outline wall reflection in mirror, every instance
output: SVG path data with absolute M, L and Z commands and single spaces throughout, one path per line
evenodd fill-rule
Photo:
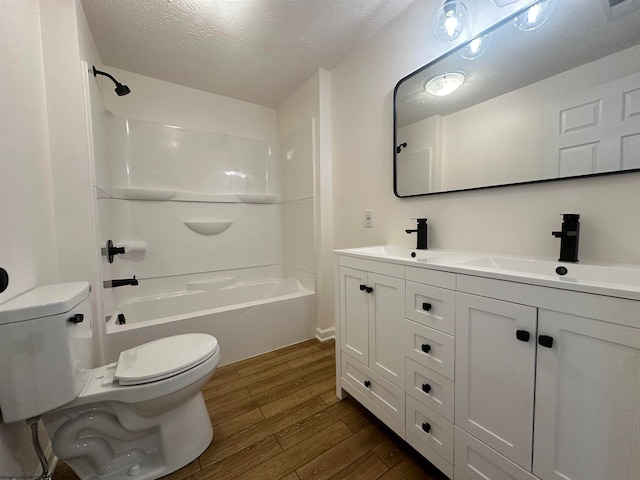
M 523 11 L 401 80 L 396 86 L 394 126 L 394 186 L 396 195 L 401 197 L 636 170 L 640 169 L 640 0 L 548 0 Z

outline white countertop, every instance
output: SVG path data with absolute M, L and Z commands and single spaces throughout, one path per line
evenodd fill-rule
M 449 272 L 548 287 L 636 300 L 640 300 L 640 265 L 613 264 L 590 262 L 573 263 L 547 259 L 513 256 L 490 253 L 436 249 L 420 250 L 394 245 L 377 246 L 334 250 L 335 254 L 381 261 L 415 267 Z M 561 273 L 566 269 L 566 273 L 562 275 L 556 272 L 559 266 Z

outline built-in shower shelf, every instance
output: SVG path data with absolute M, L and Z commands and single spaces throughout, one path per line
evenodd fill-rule
M 281 195 L 269 194 L 238 194 L 238 197 L 241 202 L 246 203 L 262 204 L 263 203 L 279 203 L 281 200 Z
M 237 203 L 266 204 L 279 203 L 281 200 L 281 195 L 273 194 L 266 194 L 210 193 L 183 191 L 157 188 L 135 187 L 96 187 L 98 198 L 109 198 L 135 200 L 173 201 L 184 202 L 225 203 Z
M 173 199 L 178 191 L 166 189 L 143 187 L 98 187 L 98 193 L 102 192 L 104 195 L 98 198 L 104 198 L 105 195 L 109 198 L 137 200 L 148 200 L 165 201 Z
M 233 222 L 228 220 L 216 220 L 195 219 L 191 220 L 184 220 L 183 222 L 188 228 L 197 233 L 203 235 L 216 235 L 221 233 L 228 229 Z

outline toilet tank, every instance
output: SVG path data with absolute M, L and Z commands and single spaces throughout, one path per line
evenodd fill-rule
M 92 356 L 90 288 L 89 282 L 78 282 L 37 287 L 0 305 L 0 413 L 4 422 L 9 423 L 33 417 L 62 406 L 76 398 L 88 380 Z

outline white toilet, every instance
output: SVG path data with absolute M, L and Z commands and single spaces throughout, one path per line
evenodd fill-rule
M 216 338 L 203 334 L 187 334 L 165 338 L 122 352 L 118 362 L 92 369 L 91 307 L 89 301 L 90 285 L 86 282 L 41 286 L 0 305 L 0 410 L 4 423 L 10 423 L 42 415 L 55 454 L 62 459 L 83 479 L 156 479 L 180 468 L 197 458 L 209 445 L 213 437 L 213 430 L 201 391 L 219 362 L 220 355 Z

